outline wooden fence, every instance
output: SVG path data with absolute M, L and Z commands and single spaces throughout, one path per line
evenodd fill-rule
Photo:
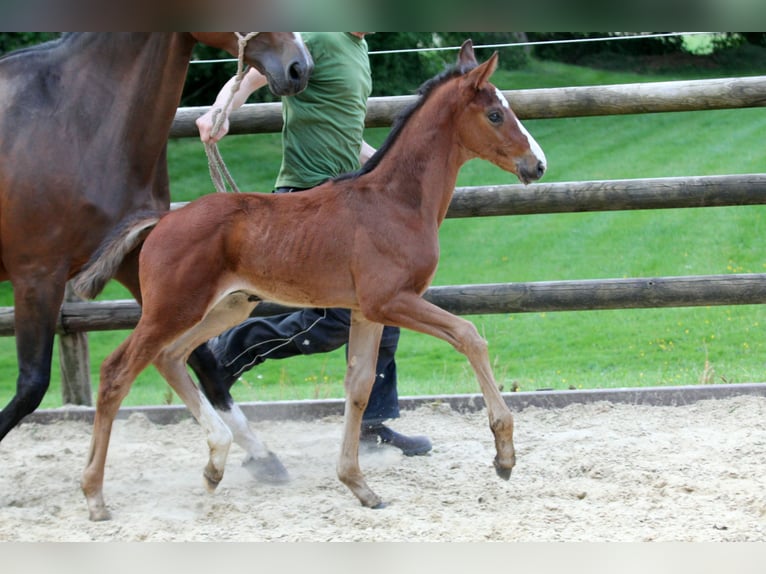
M 732 274 L 726 275 L 539 282 L 431 287 L 425 297 L 455 314 L 516 313 L 550 311 L 751 304 L 766 303 L 766 274 Z M 531 186 L 510 185 L 457 188 L 446 217 L 468 217 L 594 211 L 703 207 L 766 204 L 766 174 L 595 181 L 565 183 L 538 183 Z M 766 76 L 740 78 L 509 91 L 504 92 L 520 119 L 530 119 L 760 107 L 766 106 Z M 62 356 L 65 387 L 76 385 L 80 390 L 64 389 L 68 402 L 90 403 L 90 384 L 83 352 L 83 332 L 133 328 L 140 317 L 140 307 L 131 301 L 89 302 L 66 301 L 62 308 L 58 329 L 70 357 Z M 277 104 L 247 104 L 231 116 L 231 134 L 276 132 L 281 129 L 281 105 Z M 366 123 L 368 127 L 385 127 L 415 96 L 371 98 Z M 171 137 L 198 137 L 194 120 L 207 108 L 180 108 L 171 131 Z M 13 336 L 13 308 L 0 308 L 0 335 Z M 286 310 L 275 304 L 264 303 L 256 309 L 263 316 Z

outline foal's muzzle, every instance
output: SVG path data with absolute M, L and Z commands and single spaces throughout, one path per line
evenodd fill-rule
M 524 184 L 528 184 L 541 178 L 544 174 L 547 166 L 545 162 L 536 159 L 531 162 L 520 162 L 518 168 L 519 178 Z

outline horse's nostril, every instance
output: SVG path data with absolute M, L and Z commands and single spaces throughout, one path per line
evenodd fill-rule
M 546 164 L 544 162 L 540 161 L 539 161 L 537 165 L 537 174 L 538 178 L 543 176 L 545 172 L 546 168 Z
M 293 80 L 298 80 L 301 76 L 301 66 L 299 62 L 295 62 L 290 65 L 288 69 L 288 73 L 289 77 Z

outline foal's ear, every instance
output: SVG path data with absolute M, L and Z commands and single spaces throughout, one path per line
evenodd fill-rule
M 462 43 L 458 56 L 457 65 L 463 70 L 472 68 L 478 65 L 474 52 L 472 41 L 471 39 L 467 39 Z
M 481 89 L 488 81 L 497 68 L 499 57 L 498 52 L 494 52 L 492 56 L 485 62 L 481 65 L 472 70 L 469 74 L 473 87 L 477 90 Z

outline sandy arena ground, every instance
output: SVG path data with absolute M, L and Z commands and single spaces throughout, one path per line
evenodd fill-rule
M 517 465 L 509 482 L 498 479 L 492 467 L 494 445 L 484 412 L 461 415 L 442 403 L 404 412 L 393 427 L 404 432 L 429 434 L 435 446 L 428 456 L 408 458 L 389 446 L 364 449 L 360 459 L 370 485 L 389 503 L 381 510 L 364 509 L 334 475 L 342 423 L 338 416 L 311 422 L 290 421 L 253 423 L 272 450 L 278 453 L 294 478 L 288 486 L 268 486 L 255 482 L 240 464 L 244 452 L 232 446 L 225 477 L 214 495 L 206 492 L 200 475 L 208 456 L 202 429 L 191 420 L 165 426 L 155 425 L 140 413 L 115 423 L 105 478 L 105 498 L 114 516 L 110 522 L 91 523 L 78 485 L 90 440 L 91 424 L 81 422 L 27 423 L 13 430 L 0 445 L 0 541 L 675 541 L 766 541 L 766 397 L 744 396 L 671 407 L 643 406 L 599 402 L 550 410 L 532 407 L 516 413 Z

